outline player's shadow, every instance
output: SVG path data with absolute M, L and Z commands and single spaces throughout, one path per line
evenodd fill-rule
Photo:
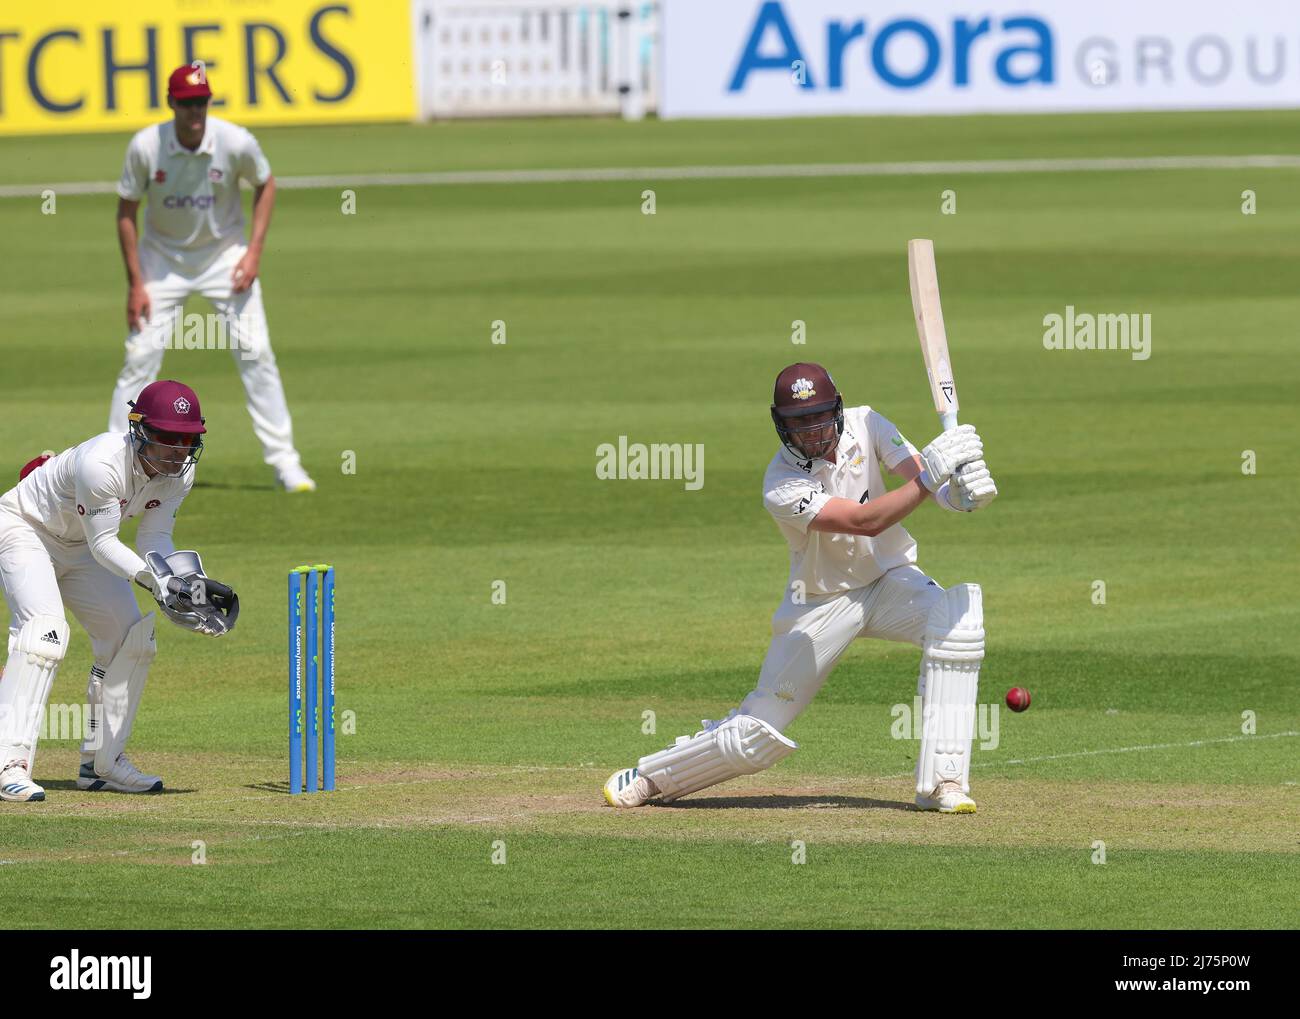
M 667 808 L 680 809 L 801 809 L 809 808 L 850 809 L 885 809 L 905 811 L 914 811 L 918 809 L 913 803 L 901 801 L 887 801 L 863 797 L 765 794 L 739 797 L 729 797 L 691 798 L 660 805 Z
M 175 794 L 190 794 L 198 791 L 194 789 L 183 789 L 164 786 L 158 793 L 119 793 L 114 791 L 104 790 L 99 791 L 94 795 L 103 795 L 107 797 L 123 796 L 144 799 Z M 39 784 L 46 789 L 61 790 L 77 792 L 85 792 L 89 790 L 79 790 L 75 779 L 41 779 Z
M 269 780 L 264 782 L 252 783 L 248 783 L 244 787 L 254 791 L 278 793 L 290 795 L 291 792 L 288 781 L 275 781 Z
M 196 480 L 192 487 L 197 489 L 260 491 L 276 491 L 279 487 L 274 483 L 222 482 L 200 481 Z

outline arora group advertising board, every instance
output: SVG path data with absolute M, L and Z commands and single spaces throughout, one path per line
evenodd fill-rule
M 203 61 L 214 95 L 212 113 L 246 124 L 409 119 L 414 113 L 410 0 L 130 0 L 60 0 L 50 3 L 21 0 L 0 5 L 0 135 L 133 129 L 167 117 L 166 76 L 179 64 Z
M 663 0 L 661 117 L 794 116 L 808 114 L 1013 112 L 1300 106 L 1300 22 L 1296 4 L 1265 0 L 997 0 L 974 5 L 935 0 Z

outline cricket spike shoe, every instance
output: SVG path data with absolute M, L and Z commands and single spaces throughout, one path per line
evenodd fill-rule
M 650 799 L 659 794 L 658 788 L 648 779 L 639 775 L 637 768 L 619 770 L 604 784 L 603 791 L 606 800 L 612 807 L 635 807 L 643 805 Z
M 43 801 L 45 797 L 45 790 L 31 779 L 28 761 L 24 759 L 16 759 L 6 763 L 0 771 L 0 801 L 17 802 Z
M 943 781 L 933 790 L 930 796 L 916 795 L 915 802 L 919 809 L 947 813 L 975 813 L 977 808 L 974 800 L 962 792 L 960 783 L 953 781 Z
M 279 471 L 279 481 L 284 490 L 289 493 L 306 493 L 315 492 L 317 487 L 315 482 L 299 464 Z
M 124 753 L 120 753 L 108 775 L 100 776 L 95 772 L 92 755 L 83 758 L 77 781 L 77 789 L 84 791 L 108 791 L 126 793 L 148 793 L 161 792 L 163 788 L 163 780 L 157 776 L 143 774 L 130 762 Z

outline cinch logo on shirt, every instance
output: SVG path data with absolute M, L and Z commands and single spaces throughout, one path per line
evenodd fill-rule
M 154 499 L 150 499 L 146 504 L 145 509 L 147 510 L 155 508 L 161 505 L 160 500 Z
M 163 199 L 164 208 L 177 209 L 191 207 L 196 209 L 205 210 L 211 208 L 215 197 L 210 195 L 187 196 L 168 196 Z

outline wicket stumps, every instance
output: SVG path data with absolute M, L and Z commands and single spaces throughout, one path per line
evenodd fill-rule
M 289 735 L 290 793 L 297 795 L 304 791 L 303 729 L 304 717 L 304 664 L 307 735 L 306 752 L 306 792 L 335 789 L 334 648 L 334 569 L 330 564 L 300 565 L 288 574 L 289 637 Z M 317 761 L 318 737 L 320 741 L 320 768 Z M 304 586 L 307 608 L 304 621 Z

